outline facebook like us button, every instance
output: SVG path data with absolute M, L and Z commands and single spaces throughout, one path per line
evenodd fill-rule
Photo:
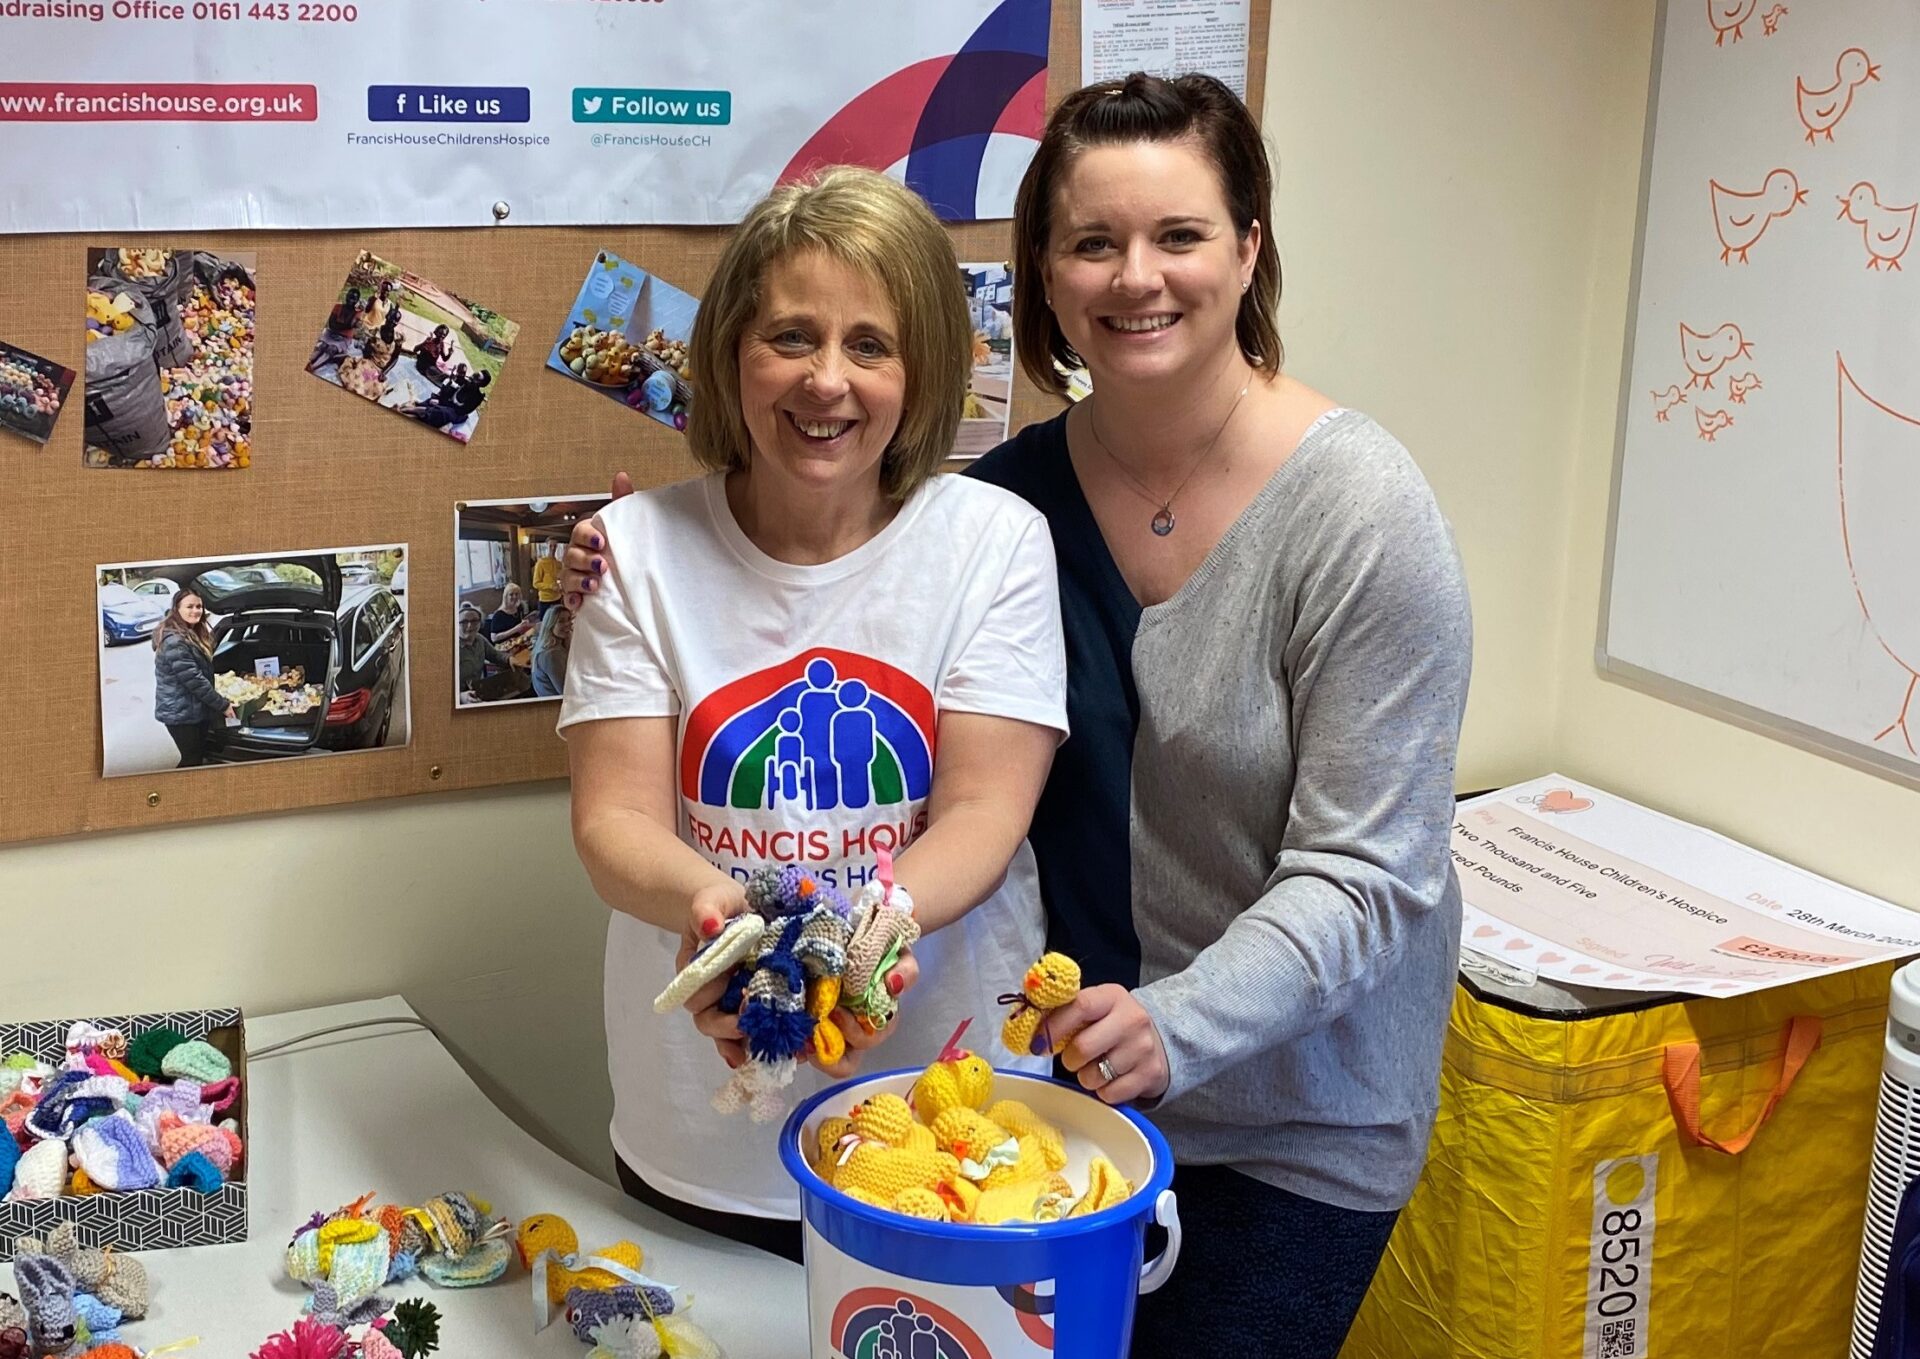
M 443 122 L 526 123 L 530 121 L 530 90 L 526 87 L 484 87 L 401 85 L 376 85 L 368 88 L 368 119 L 372 122 Z

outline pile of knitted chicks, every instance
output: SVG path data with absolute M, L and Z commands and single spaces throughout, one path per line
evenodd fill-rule
M 63 1196 L 179 1187 L 210 1194 L 219 1191 L 241 1160 L 242 1144 L 235 1121 L 220 1118 L 241 1096 L 228 1058 L 213 1046 L 166 1027 L 152 1028 L 130 1039 L 119 1030 L 80 1021 L 71 1026 L 57 1067 L 24 1052 L 0 1060 L 0 1184 L 14 1201 L 54 1199 Z
M 416 1359 L 437 1341 L 437 1312 L 425 1303 L 394 1303 L 381 1290 L 419 1277 L 444 1288 L 478 1287 L 502 1278 L 516 1258 L 531 1275 L 543 1318 L 562 1305 L 576 1338 L 597 1346 L 587 1359 L 721 1359 L 721 1351 L 686 1315 L 692 1299 L 638 1272 L 643 1258 L 639 1245 L 624 1241 L 591 1253 L 581 1252 L 577 1235 L 567 1221 L 549 1213 L 528 1218 L 516 1229 L 484 1200 L 458 1191 L 436 1195 L 418 1206 L 375 1205 L 371 1194 L 333 1211 L 314 1214 L 295 1234 L 286 1252 L 286 1273 L 312 1290 L 305 1317 L 293 1330 L 277 1337 L 251 1359 Z
M 14 1243 L 14 1277 L 20 1298 L 0 1292 L 0 1359 L 45 1359 L 49 1356 L 82 1356 L 86 1359 L 133 1359 L 134 1352 L 120 1343 L 120 1322 L 145 1317 L 149 1304 L 149 1286 L 145 1270 L 138 1258 L 82 1247 L 74 1224 L 62 1222 L 44 1238 L 20 1237 Z
M 1065 1174 L 1068 1158 L 1064 1136 L 1020 1100 L 994 1098 L 994 1072 L 988 1061 L 951 1043 L 914 1083 L 908 1097 L 882 1093 L 818 1124 L 812 1169 L 822 1180 L 862 1203 L 919 1219 L 980 1225 L 1049 1221 L 1095 1213 L 1126 1200 L 1134 1189 L 1108 1158 L 1095 1154 L 1088 1163 L 1086 1191 L 1078 1194 Z M 1078 994 L 1079 966 L 1062 954 L 1048 953 L 1027 971 L 1021 994 L 1002 999 L 1014 1007 L 1003 1026 L 1002 1040 L 1011 1051 L 1025 1055 L 1045 1018 Z M 1066 1037 L 1049 1033 L 1050 1046 L 1057 1054 Z
M 872 1033 L 886 1026 L 897 1012 L 897 1003 L 887 984 L 887 975 L 919 933 L 907 892 L 892 883 L 890 855 L 881 853 L 878 875 L 864 887 L 857 903 L 798 866 L 758 869 L 746 885 L 748 911 L 729 920 L 654 1001 L 656 1013 L 668 1013 L 714 979 L 729 978 L 720 1009 L 737 1015 L 748 1056 L 712 1101 L 723 1114 L 747 1108 L 756 1122 L 769 1122 L 784 1113 L 784 1091 L 803 1060 L 813 1055 L 830 1065 L 845 1056 L 845 1036 L 831 1017 L 838 1007 Z

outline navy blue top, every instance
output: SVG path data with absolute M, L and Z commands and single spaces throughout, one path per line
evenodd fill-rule
M 1132 650 L 1142 611 L 1110 553 L 1070 462 L 1065 414 L 1027 428 L 972 464 L 966 473 L 1017 494 L 1046 515 L 1056 552 L 1067 662 L 1069 736 L 1056 753 L 1029 831 L 1048 920 L 1048 946 L 1079 961 L 1084 985 L 1139 985 L 1140 947 L 1133 921 L 1129 840 L 1132 751 L 1140 715 L 1132 668 Z

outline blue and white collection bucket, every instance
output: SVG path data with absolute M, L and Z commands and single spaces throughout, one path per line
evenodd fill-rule
M 1172 1157 L 1163 1136 L 1133 1109 L 1109 1106 L 1079 1088 L 1041 1076 L 995 1071 L 994 1098 L 1020 1099 L 1064 1134 L 1069 1158 L 1066 1173 L 1075 1186 L 1085 1186 L 1088 1158 L 1104 1154 L 1136 1190 L 1125 1202 L 1087 1216 L 1043 1223 L 982 1226 L 921 1221 L 862 1204 L 821 1181 L 808 1164 L 820 1122 L 882 1092 L 907 1096 L 921 1070 L 911 1069 L 865 1077 L 822 1091 L 793 1111 L 780 1136 L 781 1162 L 799 1186 L 804 1226 L 812 1359 L 1042 1359 L 1126 1359 L 1137 1297 L 1162 1285 L 1177 1261 L 1182 1236 L 1172 1189 Z M 1143 1269 L 1145 1231 L 1150 1220 L 1167 1229 L 1165 1253 Z

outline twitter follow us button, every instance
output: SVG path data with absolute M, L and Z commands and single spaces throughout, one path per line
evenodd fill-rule
M 576 88 L 573 93 L 573 120 L 577 123 L 728 125 L 731 117 L 731 96 L 729 91 L 656 89 Z
M 367 88 L 367 115 L 370 122 L 441 122 L 523 124 L 530 121 L 530 89 L 526 87 L 486 87 L 411 85 L 378 85 Z

